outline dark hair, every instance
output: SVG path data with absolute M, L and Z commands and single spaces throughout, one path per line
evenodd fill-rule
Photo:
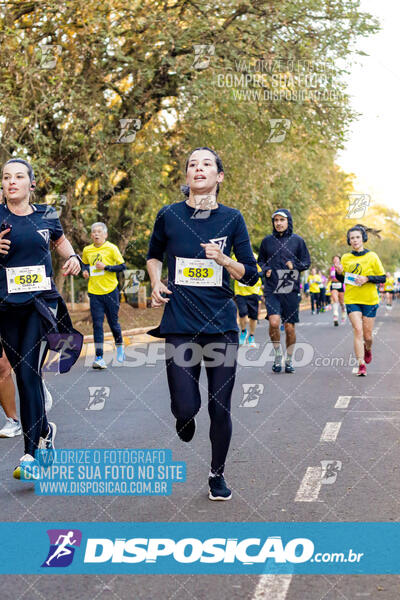
M 19 163 L 24 165 L 27 167 L 29 176 L 31 183 L 35 180 L 34 172 L 32 167 L 30 163 L 23 159 L 19 158 L 11 158 L 6 162 L 4 166 L 11 163 Z
M 224 172 L 223 164 L 221 159 L 217 153 L 209 147 L 199 147 L 192 150 L 188 156 L 185 167 L 185 172 L 187 172 L 190 159 L 191 155 L 195 152 L 201 150 L 206 150 L 214 155 L 218 173 Z M 181 190 L 185 196 L 189 197 L 190 192 L 190 188 L 186 185 L 181 185 Z M 218 196 L 219 190 L 219 183 L 217 183 L 216 193 Z
M 348 245 L 352 245 L 350 243 L 350 233 L 354 231 L 357 231 L 361 233 L 362 237 L 362 241 L 365 242 L 368 240 L 368 233 L 372 233 L 374 235 L 379 239 L 381 239 L 380 232 L 382 231 L 367 227 L 361 224 L 357 224 L 351 228 L 347 231 L 347 241 Z
M 333 255 L 332 257 L 332 261 L 335 257 L 339 257 L 337 258 L 341 259 L 341 255 Z

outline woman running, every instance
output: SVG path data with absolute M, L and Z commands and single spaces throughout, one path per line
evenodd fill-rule
M 336 273 L 336 278 L 340 281 L 344 281 L 346 285 L 344 299 L 349 318 L 353 328 L 355 354 L 359 364 L 357 376 L 367 376 L 365 363 L 370 363 L 372 359 L 372 334 L 375 317 L 379 303 L 379 299 L 376 284 L 384 283 L 386 276 L 381 262 L 377 254 L 363 247 L 368 238 L 367 231 L 373 231 L 358 224 L 348 230 L 347 235 L 347 243 L 351 246 L 352 251 L 343 255 L 340 259 L 334 256 L 334 262 Z
M 34 462 L 36 449 L 53 450 L 56 431 L 56 425 L 47 421 L 41 370 L 48 348 L 61 351 L 60 372 L 68 371 L 79 355 L 83 338 L 72 326 L 66 307 L 55 286 L 52 276 L 50 245 L 54 246 L 61 257 L 66 261 L 62 268 L 64 275 L 80 273 L 80 263 L 70 243 L 65 237 L 55 210 L 47 205 L 31 204 L 31 196 L 36 184 L 33 170 L 30 164 L 23 159 L 13 158 L 5 163 L 2 174 L 2 182 L 4 202 L 0 207 L 0 330 L 3 349 L 15 373 L 20 400 L 21 423 L 24 436 L 25 453 L 13 474 L 16 479 L 34 479 L 29 463 Z M 69 339 L 68 349 L 64 344 Z
M 248 286 L 256 285 L 258 273 L 244 220 L 239 210 L 217 203 L 219 187 L 225 177 L 221 158 L 212 150 L 203 146 L 192 151 L 186 163 L 186 184 L 183 189 L 188 200 L 165 206 L 158 213 L 149 246 L 147 265 L 152 287 L 152 306 L 166 305 L 160 326 L 150 332 L 153 336 L 166 338 L 166 365 L 172 412 L 176 420 L 176 431 L 181 440 L 189 443 L 195 432 L 195 416 L 200 408 L 201 401 L 199 383 L 202 358 L 205 365 L 208 381 L 208 409 L 210 417 L 210 436 L 212 453 L 211 468 L 209 475 L 209 499 L 214 500 L 230 500 L 231 493 L 224 480 L 224 467 L 232 433 L 231 410 L 231 399 L 235 378 L 238 343 L 237 313 L 229 283 L 231 277 Z M 161 282 L 161 272 L 164 253 L 168 262 L 168 287 Z M 233 249 L 238 262 L 229 258 Z
M 346 309 L 344 301 L 344 283 L 336 278 L 335 263 L 336 258 L 340 263 L 340 255 L 336 255 L 332 258 L 333 262 L 333 265 L 330 270 L 331 294 L 331 298 L 333 305 L 333 316 L 334 326 L 339 326 L 339 303 L 341 308 L 341 322 L 343 325 L 346 321 Z

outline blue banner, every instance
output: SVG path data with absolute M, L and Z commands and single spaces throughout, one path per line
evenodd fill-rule
M 0 551 L 0 574 L 142 574 L 379 574 L 400 574 L 400 523 L 266 523 L 262 522 L 244 523 L 161 523 L 17 523 L 0 523 L 1 546 Z

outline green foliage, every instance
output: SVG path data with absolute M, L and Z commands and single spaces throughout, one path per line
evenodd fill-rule
M 271 228 L 271 211 L 283 205 L 293 211 L 296 230 L 305 237 L 317 262 L 323 267 L 346 230 L 347 193 L 352 190 L 351 179 L 335 167 L 335 153 L 343 144 L 350 121 L 354 118 L 345 90 L 346 61 L 354 49 L 358 38 L 376 32 L 377 24 L 371 16 L 359 11 L 359 2 L 344 0 L 258 0 L 246 3 L 229 1 L 190 3 L 185 0 L 95 0 L 61 2 L 16 0 L 7 2 L 0 18 L 0 79 L 1 124 L 0 157 L 3 163 L 11 154 L 31 158 L 37 173 L 39 202 L 52 193 L 65 194 L 68 202 L 62 213 L 63 226 L 77 249 L 88 243 L 88 228 L 95 219 L 108 223 L 111 241 L 118 244 L 131 265 L 143 266 L 152 223 L 161 205 L 181 199 L 179 185 L 184 182 L 183 165 L 191 147 L 209 145 L 221 153 L 227 173 L 220 201 L 242 209 L 255 249 Z M 282 143 L 269 143 L 270 119 L 288 119 L 291 125 Z M 139 119 L 141 123 L 133 143 L 120 143 L 120 119 Z M 216 47 L 208 68 L 197 69 L 193 43 Z M 43 43 L 58 47 L 53 67 L 47 68 Z

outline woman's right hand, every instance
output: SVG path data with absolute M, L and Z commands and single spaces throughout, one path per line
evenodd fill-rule
M 153 286 L 151 297 L 151 307 L 159 307 L 169 302 L 169 299 L 162 296 L 161 294 L 167 294 L 169 295 L 173 293 L 168 289 L 160 280 Z
M 3 238 L 10 232 L 10 228 L 0 232 L 0 254 L 7 255 L 10 248 L 11 242 L 10 240 Z
M 89 279 L 90 276 L 88 271 L 87 270 L 83 270 L 82 273 L 82 274 L 85 279 Z

